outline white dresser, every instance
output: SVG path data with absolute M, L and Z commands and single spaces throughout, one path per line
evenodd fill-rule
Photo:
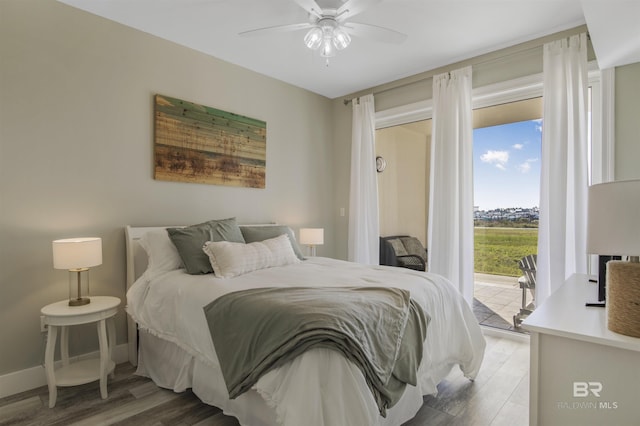
M 597 301 L 598 284 L 589 281 L 589 275 L 574 275 L 523 322 L 523 327 L 531 333 L 530 380 L 530 426 L 636 425 L 640 425 L 640 339 L 618 334 L 606 329 L 606 308 L 585 306 L 585 302 Z

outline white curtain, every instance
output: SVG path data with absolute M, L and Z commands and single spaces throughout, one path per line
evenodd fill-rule
M 353 112 L 352 133 L 351 172 L 349 216 L 348 260 L 360 263 L 375 265 L 379 264 L 379 224 L 377 179 L 375 165 L 375 112 L 373 95 L 366 95 L 352 101 Z
M 472 115 L 472 67 L 466 67 L 452 72 L 433 76 L 433 123 L 431 152 L 430 207 L 428 229 L 429 271 L 439 274 L 449 279 L 457 288 L 471 306 L 473 298 L 473 181 L 472 159 L 473 151 L 472 140 L 473 136 Z
M 539 231 L 536 291 L 536 302 L 538 306 L 573 274 L 587 272 L 586 238 L 586 222 L 588 175 L 587 150 L 587 85 L 588 87 L 586 33 L 543 45 L 543 104 L 543 120 Z

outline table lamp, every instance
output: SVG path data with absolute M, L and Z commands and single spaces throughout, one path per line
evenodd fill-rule
M 316 246 L 324 243 L 324 228 L 300 228 L 300 243 L 309 246 L 311 254 L 311 256 L 316 256 Z
M 56 240 L 52 242 L 53 254 L 53 263 L 55 269 L 67 269 L 69 272 L 69 306 L 81 306 L 90 303 L 89 292 L 89 279 L 88 272 L 90 267 L 96 266 L 102 264 L 102 243 L 101 238 L 93 237 L 87 238 L 73 238 Z
M 613 260 L 606 263 L 606 284 L 607 326 L 609 330 L 629 336 L 640 337 L 640 264 L 638 255 L 640 255 L 640 180 L 627 180 L 593 185 L 588 188 L 587 252 L 592 254 L 628 257 L 628 261 Z

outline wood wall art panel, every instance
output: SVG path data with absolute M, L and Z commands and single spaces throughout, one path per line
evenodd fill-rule
M 236 114 L 162 95 L 155 95 L 154 178 L 158 180 L 258 188 L 265 188 L 266 162 L 266 122 Z

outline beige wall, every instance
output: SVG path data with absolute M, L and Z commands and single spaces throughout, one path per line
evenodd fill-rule
M 615 98 L 615 180 L 640 179 L 640 63 L 636 63 L 616 68 L 615 77 L 616 81 Z
M 338 259 L 347 259 L 348 255 L 348 225 L 349 201 L 351 145 L 352 104 L 345 105 L 342 99 L 335 99 L 332 101 L 333 115 L 333 126 L 334 130 L 333 137 L 333 167 L 332 171 L 333 177 L 334 213 L 337 218 L 334 224 L 335 228 L 334 236 L 335 244 L 335 254 Z M 340 217 L 340 209 L 345 208 L 345 215 Z
M 428 173 L 430 161 L 430 121 L 419 123 L 415 123 L 376 130 L 376 155 L 382 156 L 385 160 L 387 165 L 384 171 L 377 174 L 378 181 L 380 236 L 403 235 L 409 235 L 417 237 L 427 248 L 428 196 Z
M 474 88 L 531 75 L 542 72 L 542 45 L 547 42 L 578 33 L 586 31 L 586 26 L 579 27 L 492 52 L 453 64 L 418 74 L 356 93 L 350 96 L 357 96 L 368 93 L 372 90 L 376 93 L 376 109 L 380 111 L 417 102 L 432 98 L 432 76 L 444 72 L 470 65 L 473 67 L 473 73 L 472 84 Z M 589 46 L 588 55 L 589 60 L 596 58 L 593 51 Z
M 50 0 L 1 0 L 0 11 L 0 375 L 40 365 L 43 352 L 39 320 L 40 307 L 67 297 L 67 273 L 52 268 L 51 241 L 58 238 L 95 235 L 103 238 L 103 264 L 91 270 L 92 293 L 125 298 L 124 225 L 189 224 L 215 218 L 235 216 L 242 222 L 276 221 L 293 226 L 295 231 L 302 226 L 322 226 L 330 236 L 334 231 L 332 102 L 328 99 Z M 267 165 L 266 190 L 154 181 L 152 166 L 153 95 L 157 92 L 267 121 Z M 73 354 L 98 349 L 93 326 L 70 336 Z M 124 312 L 117 315 L 117 343 L 126 342 Z M 335 241 L 327 237 L 317 254 L 333 257 Z

